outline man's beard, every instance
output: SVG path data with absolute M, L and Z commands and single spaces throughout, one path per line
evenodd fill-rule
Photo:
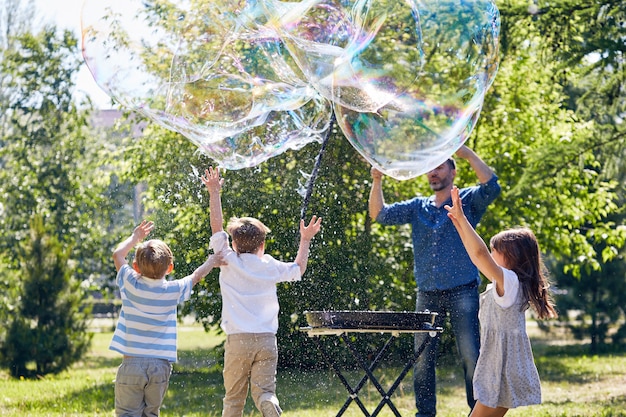
M 449 178 L 443 178 L 438 181 L 434 183 L 432 182 L 429 183 L 431 190 L 437 192 L 443 190 L 447 188 L 451 188 L 451 182 Z

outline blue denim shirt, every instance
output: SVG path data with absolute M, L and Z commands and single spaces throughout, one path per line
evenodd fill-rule
M 384 225 L 411 224 L 414 259 L 414 275 L 418 289 L 422 291 L 444 290 L 480 281 L 478 270 L 471 261 L 457 232 L 444 207 L 452 204 L 451 199 L 438 208 L 434 203 L 434 196 L 429 197 L 419 197 L 385 206 L 377 216 L 377 221 Z M 487 183 L 461 189 L 460 194 L 465 214 L 472 226 L 476 227 L 487 208 L 499 195 L 501 190 L 496 174 Z

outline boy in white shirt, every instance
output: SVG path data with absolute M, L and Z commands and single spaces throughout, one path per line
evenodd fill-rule
M 310 241 L 319 232 L 322 219 L 314 216 L 308 226 L 302 219 L 300 223 L 300 240 L 298 252 L 293 262 L 282 262 L 264 253 L 266 235 L 270 230 L 258 219 L 247 217 L 231 219 L 227 226 L 228 234 L 224 231 L 220 192 L 223 184 L 218 168 L 209 167 L 201 178 L 210 195 L 210 223 L 212 234 L 210 246 L 216 254 L 221 254 L 227 265 L 222 266 L 219 279 L 223 301 L 221 326 L 227 336 L 225 346 L 223 375 L 225 388 L 222 417 L 241 417 L 249 388 L 255 405 L 265 417 L 279 417 L 282 412 L 276 394 L 276 371 L 278 356 L 276 339 L 279 307 L 275 283 L 300 280 L 306 269 L 309 253 Z M 232 249 L 230 245 L 228 233 L 232 238 Z

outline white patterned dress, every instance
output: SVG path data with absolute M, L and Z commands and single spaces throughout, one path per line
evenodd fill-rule
M 495 285 L 490 283 L 480 297 L 480 305 L 479 316 L 481 328 L 481 348 L 473 379 L 474 393 L 475 398 L 488 407 L 501 407 L 510 408 L 541 403 L 541 389 L 539 377 L 534 361 L 529 338 L 526 332 L 526 325 L 523 295 L 517 276 L 514 272 L 503 268 L 505 283 L 505 293 L 503 297 L 498 296 Z

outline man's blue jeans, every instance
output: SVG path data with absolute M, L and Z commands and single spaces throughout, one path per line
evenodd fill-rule
M 447 290 L 437 291 L 417 291 L 416 311 L 426 311 L 437 312 L 436 325 L 442 327 L 446 316 L 449 316 L 450 322 L 456 341 L 456 346 L 460 356 L 464 372 L 467 402 L 471 410 L 475 403 L 472 380 L 480 348 L 480 334 L 478 317 L 479 299 L 477 284 L 469 284 Z M 416 417 L 432 417 L 436 415 L 436 376 L 435 367 L 437 360 L 439 341 L 439 336 L 432 343 L 428 343 L 425 350 L 418 359 L 414 367 L 414 384 L 417 412 Z M 425 337 L 432 337 L 427 333 L 417 333 L 415 337 L 416 347 L 421 345 Z

